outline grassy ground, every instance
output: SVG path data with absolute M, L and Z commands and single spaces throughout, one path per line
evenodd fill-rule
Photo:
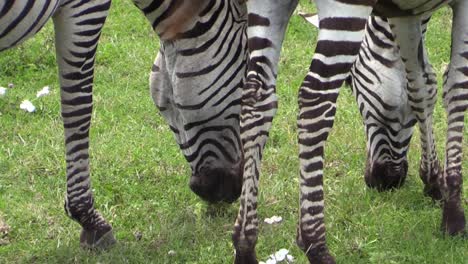
M 81 250 L 78 245 L 80 227 L 65 216 L 62 206 L 65 189 L 65 174 L 63 132 L 59 111 L 59 95 L 51 23 L 35 38 L 18 48 L 0 54 L 0 87 L 12 82 L 17 86 L 0 100 L 0 216 L 11 228 L 7 237 L 9 243 L 0 246 L 0 263 L 232 263 L 233 249 L 230 236 L 238 205 L 209 206 L 199 200 L 188 188 L 189 169 L 178 149 L 170 131 L 152 104 L 148 90 L 148 73 L 157 50 L 158 41 L 145 20 L 128 0 L 115 0 L 102 39 L 97 60 L 94 120 L 91 136 L 92 177 L 97 207 L 113 225 L 119 244 L 108 252 L 96 253 Z M 417 171 L 420 152 L 416 134 L 409 155 L 410 165 L 408 181 L 402 189 L 388 193 L 378 193 L 365 187 L 363 180 L 365 156 L 365 136 L 358 110 L 349 89 L 343 89 L 334 129 L 327 147 L 326 190 L 326 210 L 329 246 L 339 263 L 468 263 L 468 241 L 443 237 L 438 230 L 441 214 L 440 209 L 422 196 L 422 187 Z M 297 220 L 298 166 L 295 122 L 297 110 L 297 90 L 308 67 L 317 31 L 294 15 L 287 37 L 281 61 L 278 88 L 280 107 L 266 152 L 261 181 L 259 215 L 261 219 L 274 215 L 281 215 L 285 220 L 278 226 L 261 225 L 257 249 L 259 258 L 263 260 L 280 248 L 288 248 L 301 264 L 306 261 L 295 244 L 295 229 Z M 449 9 L 440 11 L 430 25 L 428 47 L 435 68 L 440 75 L 449 60 Z M 52 86 L 52 95 L 33 101 L 38 108 L 36 113 L 30 114 L 18 109 L 21 100 L 34 98 L 36 91 L 46 85 Z M 436 134 L 439 153 L 443 154 L 445 114 L 440 102 L 436 109 Z M 464 172 L 468 175 L 468 149 L 465 147 Z M 300 9 L 309 11 L 314 8 L 303 0 Z M 177 252 L 172 257 L 166 253 L 171 250 Z M 465 198 L 468 189 L 465 183 Z

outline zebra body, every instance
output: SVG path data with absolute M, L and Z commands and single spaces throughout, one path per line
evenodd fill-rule
M 246 7 L 242 0 L 204 0 L 190 1 L 168 0 L 134 0 L 135 4 L 146 16 L 161 40 L 161 49 L 151 72 L 151 89 L 154 100 L 168 122 L 193 171 L 189 186 L 204 199 L 212 202 L 221 200 L 232 202 L 240 195 L 242 176 L 242 156 L 239 119 L 241 90 L 245 74 L 247 54 L 245 30 L 246 26 Z M 11 48 L 36 33 L 52 17 L 54 21 L 57 59 L 61 91 L 62 114 L 65 134 L 67 187 L 65 209 L 68 215 L 83 227 L 80 242 L 83 247 L 104 248 L 115 242 L 111 226 L 94 207 L 90 178 L 89 153 L 89 129 L 91 125 L 93 80 L 95 55 L 99 38 L 111 4 L 111 0 L 97 0 L 93 1 L 71 0 L 10 1 L 0 0 L 0 50 Z
M 395 78 L 407 96 L 408 102 L 386 102 L 382 100 L 388 91 L 379 95 L 373 94 L 373 100 L 381 100 L 375 110 L 361 108 L 366 124 L 367 133 L 374 138 L 368 142 L 380 144 L 376 137 L 381 137 L 384 142 L 394 135 L 406 138 L 398 148 L 401 152 L 393 157 L 385 157 L 385 144 L 370 146 L 369 170 L 365 181 L 371 186 L 381 189 L 400 186 L 401 180 L 388 179 L 396 173 L 398 178 L 406 173 L 399 164 L 393 172 L 391 165 L 385 164 L 382 169 L 391 171 L 380 179 L 372 166 L 383 161 L 404 162 L 413 123 L 417 120 L 421 134 L 422 155 L 420 173 L 425 185 L 425 192 L 435 199 L 441 199 L 443 203 L 442 230 L 451 235 L 465 232 L 465 218 L 461 200 L 462 177 L 461 172 L 463 118 L 468 106 L 468 20 L 463 14 L 468 14 L 468 1 L 417 0 L 413 1 L 337 0 L 316 0 L 320 27 L 317 46 L 309 71 L 299 91 L 298 131 L 300 168 L 300 215 L 297 238 L 298 245 L 303 249 L 311 263 L 335 263 L 326 245 L 324 220 L 323 159 L 325 143 L 333 125 L 339 89 L 352 70 L 352 80 L 358 102 L 363 107 L 363 100 L 369 100 L 369 92 L 362 80 L 366 78 L 364 63 L 368 61 L 375 66 L 379 63 L 390 63 L 386 67 L 396 67 L 389 73 L 374 72 L 374 78 Z M 241 197 L 241 205 L 234 229 L 233 240 L 236 251 L 235 263 L 256 263 L 255 248 L 258 230 L 257 207 L 258 179 L 262 154 L 276 106 L 274 91 L 275 74 L 286 23 L 297 4 L 296 0 L 285 1 L 271 0 L 266 4 L 248 0 L 249 24 L 248 30 L 250 57 L 241 113 L 241 127 L 245 156 L 244 180 Z M 428 61 L 423 39 L 425 20 L 438 8 L 449 3 L 454 11 L 451 61 L 448 67 L 444 84 L 444 102 L 448 116 L 446 155 L 443 171 L 439 166 L 432 128 L 432 115 L 436 97 L 437 86 L 434 72 Z M 388 19 L 386 30 L 392 29 L 392 35 L 382 36 L 366 35 L 365 26 L 372 11 Z M 370 49 L 362 48 L 362 40 L 374 42 L 372 49 L 388 49 L 386 54 L 368 54 Z M 368 116 L 376 110 L 394 113 L 392 121 L 378 120 L 379 116 Z M 375 62 L 372 56 L 381 55 L 382 60 Z M 403 108 L 399 111 L 391 110 L 394 106 Z M 271 31 L 277 36 L 271 38 Z M 384 42 L 388 39 L 395 43 Z
M 0 51 L 8 49 L 21 43 L 38 32 L 55 12 L 60 4 L 65 1 L 55 0 L 41 0 L 39 1 L 2 1 L 0 8 Z

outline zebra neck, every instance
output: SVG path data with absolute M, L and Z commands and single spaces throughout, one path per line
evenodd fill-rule
M 194 27 L 200 16 L 207 12 L 210 7 L 211 6 L 218 1 L 212 0 L 192 0 L 188 1 L 182 0 L 134 0 L 135 5 L 143 12 L 151 24 L 153 28 L 162 40 L 174 40 L 181 37 L 180 36 L 185 32 Z

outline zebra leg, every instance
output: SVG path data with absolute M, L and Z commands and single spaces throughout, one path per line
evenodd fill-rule
M 425 48 L 420 17 L 406 17 L 404 18 L 394 18 L 389 20 L 395 34 L 396 40 L 400 48 L 400 54 L 405 65 L 407 82 L 407 90 L 410 105 L 418 121 L 421 134 L 421 138 L 422 156 L 420 166 L 420 175 L 425 185 L 424 193 L 436 200 L 440 200 L 441 196 L 439 188 L 437 184 L 437 180 L 441 171 L 436 151 L 433 130 L 433 114 L 434 108 L 437 98 L 437 83 L 436 76 L 428 60 L 428 56 Z
M 239 264 L 256 263 L 255 247 L 258 232 L 257 205 L 258 184 L 262 154 L 267 140 L 270 127 L 277 108 L 276 85 L 277 70 L 281 48 L 288 22 L 292 13 L 297 5 L 298 1 L 271 0 L 267 3 L 260 1 L 247 1 L 248 14 L 248 38 L 250 57 L 248 67 L 246 83 L 243 90 L 241 108 L 241 136 L 244 153 L 244 170 L 239 212 L 234 226 L 233 240 L 236 251 L 235 262 Z
M 439 178 L 439 183 L 442 192 L 443 202 L 442 230 L 450 235 L 454 235 L 466 232 L 466 223 L 462 201 L 462 189 L 463 185 L 462 170 L 462 161 L 463 157 L 462 153 L 463 145 L 462 145 L 464 125 L 464 117 L 468 108 L 468 21 L 465 16 L 468 12 L 468 1 L 457 1 L 452 7 L 454 16 L 453 18 L 451 60 L 445 75 L 444 90 L 443 98 L 445 107 L 447 112 L 448 126 L 446 144 L 446 150 L 445 165 L 443 176 Z
M 54 16 L 54 23 L 56 35 L 56 47 L 61 89 L 62 114 L 65 132 L 67 183 L 67 192 L 65 202 L 65 209 L 68 215 L 82 226 L 80 241 L 81 246 L 87 248 L 106 248 L 115 242 L 111 227 L 94 207 L 92 192 L 90 184 L 89 153 L 89 128 L 91 123 L 92 105 L 92 90 L 95 54 L 101 30 L 107 16 L 110 5 L 110 0 L 97 1 L 69 2 L 63 5 Z
M 335 263 L 334 259 L 330 254 L 326 245 L 324 217 L 323 166 L 324 144 L 333 125 L 336 109 L 336 102 L 341 85 L 347 77 L 360 49 L 364 34 L 365 25 L 375 2 L 367 0 L 345 1 L 316 0 L 320 22 L 320 28 L 316 50 L 308 74 L 305 78 L 299 91 L 299 114 L 298 118 L 300 175 L 300 218 L 297 237 L 297 243 L 306 254 L 311 263 Z

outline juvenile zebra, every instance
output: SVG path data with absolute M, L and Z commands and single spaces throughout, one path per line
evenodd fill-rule
M 464 115 L 468 105 L 468 20 L 465 15 L 468 11 L 468 1 L 418 0 L 316 0 L 320 27 L 317 46 L 309 71 L 299 90 L 299 113 L 298 117 L 300 173 L 300 215 L 296 242 L 306 254 L 311 263 L 336 263 L 328 250 L 325 237 L 323 179 L 323 158 L 325 143 L 333 125 L 339 89 L 348 76 L 359 52 L 365 33 L 365 25 L 372 11 L 376 14 L 387 17 L 393 31 L 406 74 L 406 88 L 410 106 L 419 124 L 420 130 L 427 136 L 422 138 L 424 151 L 428 156 L 422 159 L 423 175 L 427 170 L 426 186 L 434 195 L 440 192 L 443 205 L 442 230 L 452 236 L 465 232 L 465 218 L 461 198 L 462 185 L 461 168 Z M 258 230 L 257 207 L 258 181 L 262 154 L 276 109 L 275 85 L 279 55 L 287 23 L 298 1 L 269 0 L 271 1 L 248 1 L 248 29 L 250 57 L 246 82 L 242 96 L 241 127 L 245 166 L 239 213 L 234 228 L 233 240 L 236 251 L 235 263 L 257 263 L 255 251 Z M 436 154 L 433 149 L 432 116 L 437 86 L 433 72 L 428 62 L 424 45 L 421 21 L 445 4 L 450 4 L 453 10 L 452 47 L 451 60 L 444 80 L 444 103 L 448 116 L 446 154 L 443 171 L 438 171 Z M 375 38 L 377 44 L 385 45 Z
M 135 4 L 144 14 L 160 38 L 161 48 L 151 72 L 150 83 L 152 97 L 169 124 L 192 170 L 190 188 L 202 198 L 210 202 L 222 201 L 233 202 L 240 194 L 242 178 L 242 155 L 239 126 L 240 100 L 247 60 L 246 16 L 247 12 L 244 0 L 196 0 L 192 1 L 174 0 L 134 0 Z M 19 44 L 39 31 L 50 18 L 54 20 L 56 49 L 61 91 L 62 114 L 65 132 L 67 188 L 65 202 L 65 209 L 68 215 L 82 226 L 80 242 L 84 248 L 105 248 L 115 242 L 111 226 L 94 207 L 90 178 L 89 153 L 89 130 L 91 123 L 94 62 L 99 38 L 111 4 L 110 0 L 83 1 L 79 0 L 56 0 L 24 1 L 0 1 L 0 52 Z

